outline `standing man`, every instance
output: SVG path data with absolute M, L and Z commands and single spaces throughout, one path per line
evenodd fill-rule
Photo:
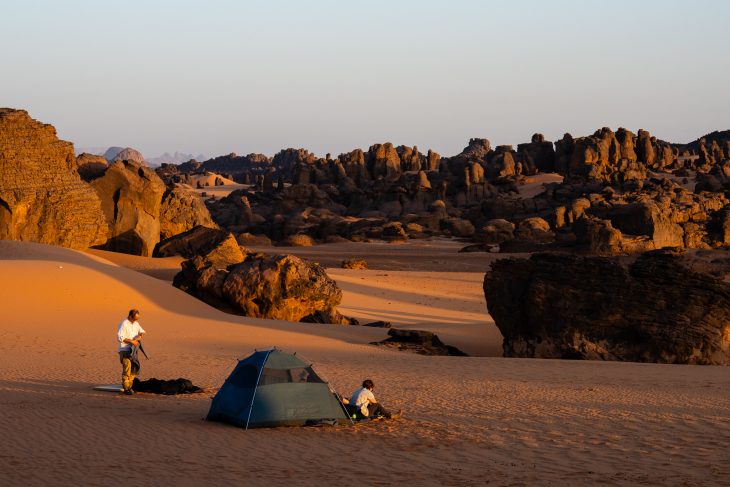
M 117 338 L 119 342 L 119 355 L 122 366 L 122 379 L 123 393 L 127 395 L 135 394 L 132 389 L 133 381 L 139 370 L 139 362 L 133 363 L 133 347 L 139 347 L 141 338 L 146 332 L 140 325 L 138 321 L 141 313 L 136 308 L 129 311 L 128 317 L 121 322 L 118 329 Z

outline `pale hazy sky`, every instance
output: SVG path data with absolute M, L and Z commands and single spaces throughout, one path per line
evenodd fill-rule
M 0 105 L 27 109 L 34 118 L 55 125 L 61 137 L 80 146 L 133 146 L 149 156 L 176 150 L 210 155 L 257 152 L 272 154 L 284 147 L 304 147 L 324 156 L 385 141 L 434 149 L 445 156 L 459 152 L 471 137 L 488 137 L 494 145 L 528 141 L 533 132 L 542 132 L 552 141 L 567 131 L 582 136 L 602 126 L 649 129 L 655 136 L 682 143 L 715 129 L 730 129 L 730 1 L 546 1 L 234 1 L 62 1 L 0 0 Z

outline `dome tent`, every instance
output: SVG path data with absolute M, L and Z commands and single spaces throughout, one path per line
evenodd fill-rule
M 310 364 L 291 354 L 273 348 L 269 350 L 257 351 L 239 362 L 213 399 L 206 420 L 224 422 L 245 428 L 287 426 L 301 426 L 323 422 L 332 422 L 350 419 L 343 405 L 324 380 L 315 373 Z

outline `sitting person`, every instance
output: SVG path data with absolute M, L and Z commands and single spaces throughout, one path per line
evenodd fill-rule
M 373 393 L 374 385 L 373 380 L 367 379 L 363 381 L 361 388 L 354 392 L 346 407 L 351 415 L 356 419 L 374 418 L 382 416 L 388 419 L 397 419 L 401 414 L 400 409 L 397 413 L 392 413 L 383 407 L 382 404 L 378 403 Z

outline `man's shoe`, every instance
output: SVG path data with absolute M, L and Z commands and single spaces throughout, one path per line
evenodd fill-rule
M 135 393 L 134 391 L 130 389 L 131 390 L 124 390 L 123 394 L 126 395 L 134 395 Z
M 402 410 L 399 409 L 399 410 L 394 413 L 391 414 L 389 418 L 390 419 L 397 419 L 401 418 L 402 414 Z

